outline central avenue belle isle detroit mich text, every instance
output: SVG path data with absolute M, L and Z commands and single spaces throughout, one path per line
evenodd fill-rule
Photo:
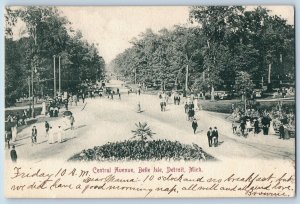
M 153 168 L 145 167 L 138 167 L 138 169 L 131 168 L 127 168 L 115 167 L 113 168 L 93 167 L 92 171 L 94 172 L 92 173 L 151 173 L 149 172 L 158 173 L 181 173 L 189 172 L 187 173 L 197 172 L 201 172 L 201 167 L 189 166 L 191 167 L 167 167 L 163 170 L 162 168 L 158 167 L 151 167 Z

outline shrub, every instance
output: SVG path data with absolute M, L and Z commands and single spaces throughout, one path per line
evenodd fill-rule
M 140 123 L 134 125 L 136 125 L 136 130 L 132 130 L 132 134 L 133 132 L 134 134 L 133 138 L 138 138 L 143 141 L 148 139 L 149 137 L 152 138 L 152 137 L 155 133 L 152 132 L 150 128 L 146 122 L 144 123 L 142 123 L 138 122 Z
M 146 160 L 146 161 L 153 160 L 172 160 L 176 161 L 183 160 L 187 161 L 204 160 L 215 160 L 212 156 L 203 151 L 202 148 L 195 144 L 189 145 L 183 144 L 177 141 L 161 140 L 143 141 L 145 140 L 127 140 L 122 142 L 110 142 L 101 146 L 95 146 L 94 148 L 81 151 L 81 152 L 74 155 L 67 161 L 123 161 Z

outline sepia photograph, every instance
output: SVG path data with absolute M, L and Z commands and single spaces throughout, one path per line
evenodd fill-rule
M 189 197 L 295 197 L 296 145 L 296 81 L 294 7 L 281 5 L 231 6 L 196 6 L 6 6 L 4 19 L 5 23 L 5 140 L 5 191 L 8 198 L 125 198 L 146 197 L 150 198 Z

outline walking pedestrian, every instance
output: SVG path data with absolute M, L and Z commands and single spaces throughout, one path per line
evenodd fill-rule
M 71 115 L 70 118 L 70 129 L 73 130 L 74 128 L 74 124 L 75 120 L 73 115 Z
M 190 110 L 189 108 L 188 115 L 188 121 L 192 121 L 194 117 L 195 113 L 194 109 L 192 107 Z
M 7 146 L 9 150 L 10 148 L 10 141 L 12 137 L 11 131 L 6 130 L 5 133 L 5 142 L 7 142 Z
M 162 98 L 160 104 L 161 108 L 161 112 L 165 112 L 166 108 L 166 103 L 164 98 Z
M 12 137 L 12 141 L 15 142 L 17 137 L 17 122 L 13 121 L 15 122 L 12 122 L 13 126 L 11 127 Z
M 58 113 L 59 111 L 58 106 L 55 106 L 54 109 L 54 117 L 58 117 Z
M 254 133 L 257 134 L 258 134 L 260 130 L 259 129 L 259 121 L 256 119 L 254 119 Z
M 60 125 L 59 127 L 58 125 L 57 136 L 58 139 L 57 139 L 60 144 L 62 142 L 64 138 L 63 137 L 63 131 Z
M 207 133 L 209 147 L 213 146 L 212 145 L 212 142 L 213 132 L 212 128 L 210 127 L 208 132 Z
M 10 154 L 12 162 L 17 162 L 17 153 L 15 149 L 15 145 L 13 145 L 12 147 L 12 151 L 11 149 Z
M 75 106 L 77 106 L 77 101 L 78 103 L 77 99 L 78 101 L 77 97 L 77 94 L 74 94 L 73 97 L 73 101 L 75 102 Z
M 246 120 L 246 131 L 248 135 L 249 135 L 249 134 L 252 129 L 251 122 L 249 118 Z
M 279 139 L 284 139 L 285 128 L 284 127 L 283 123 L 281 122 L 279 127 L 279 131 L 280 135 Z
M 82 100 L 84 104 L 85 102 L 85 93 L 82 93 Z
M 232 124 L 232 128 L 233 134 L 235 134 L 237 130 L 237 126 L 235 122 L 233 120 Z
M 68 110 L 68 99 L 65 99 L 64 101 L 65 109 Z
M 243 137 L 245 134 L 246 124 L 244 120 L 241 120 L 240 125 L 240 129 Z
M 270 134 L 269 133 L 270 122 L 271 120 L 268 116 L 264 116 L 262 119 L 263 130 L 263 134 L 266 135 Z
M 290 139 L 290 134 L 286 125 L 284 125 L 284 138 L 282 139 L 286 140 Z
M 194 132 L 195 135 L 196 133 L 196 131 L 198 127 L 198 124 L 196 118 L 194 118 L 192 123 L 192 127 Z
M 114 92 L 115 91 L 111 92 L 111 100 L 113 100 L 113 96 Z
M 32 144 L 36 144 L 37 142 L 37 131 L 36 126 L 33 126 L 32 131 L 31 140 L 32 138 Z
M 138 102 L 137 107 L 137 112 L 140 113 L 141 111 L 141 106 L 140 102 Z
M 45 123 L 46 137 L 50 136 L 49 135 L 49 128 L 50 126 L 48 122 L 46 120 Z
M 217 147 L 218 145 L 218 136 L 219 136 L 217 127 L 214 127 L 213 134 L 212 133 L 213 137 L 213 143 L 214 147 Z
M 50 110 L 49 111 L 50 117 L 53 117 L 54 115 L 54 108 L 52 104 L 50 106 Z
M 184 106 L 185 113 L 187 114 L 188 112 L 188 106 L 187 101 Z

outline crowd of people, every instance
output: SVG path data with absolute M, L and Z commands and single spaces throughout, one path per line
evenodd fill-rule
M 27 122 L 31 113 L 31 110 L 25 109 L 22 112 L 22 113 L 21 117 L 18 111 L 15 115 L 10 114 L 8 115 L 5 121 L 5 141 L 7 145 L 8 149 L 10 149 L 10 141 L 11 141 L 15 142 L 17 137 L 18 127 L 19 127 L 23 125 L 27 125 Z
M 281 104 L 274 107 L 270 110 L 263 109 L 263 110 L 254 109 L 254 108 L 243 111 L 237 109 L 233 111 L 232 116 L 233 121 L 232 124 L 232 131 L 234 134 L 246 137 L 250 134 L 256 135 L 261 133 L 261 131 L 263 135 L 273 135 L 277 133 L 279 135 L 279 139 L 288 139 L 294 134 L 295 122 L 295 116 L 292 110 L 282 110 Z

